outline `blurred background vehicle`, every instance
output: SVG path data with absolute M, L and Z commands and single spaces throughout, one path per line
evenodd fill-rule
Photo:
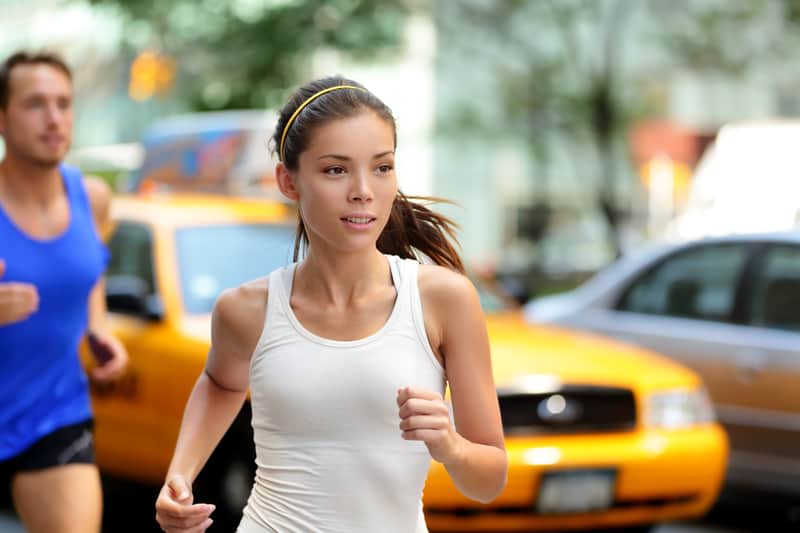
M 499 293 L 482 286 L 481 301 L 487 312 L 498 391 L 511 463 L 507 490 L 487 507 L 467 500 L 455 489 L 441 465 L 433 464 L 424 496 L 432 529 L 449 530 L 500 528 L 551 530 L 557 527 L 586 528 L 602 525 L 641 525 L 702 515 L 715 501 L 725 468 L 728 445 L 697 374 L 643 350 L 586 336 L 526 325 L 518 309 Z M 210 313 L 219 291 L 257 277 L 291 261 L 294 232 L 289 206 L 267 200 L 151 193 L 136 197 L 118 197 L 113 206 L 114 228 L 109 245 L 113 257 L 107 273 L 107 300 L 114 329 L 130 353 L 130 370 L 120 382 L 110 386 L 93 385 L 98 461 L 104 472 L 146 483 L 161 484 L 173 449 L 186 399 L 204 364 L 210 341 Z M 197 481 L 197 500 L 216 502 L 215 530 L 228 531 L 236 521 L 252 484 L 254 461 L 249 409 L 246 405 Z
M 433 462 L 424 493 L 426 517 L 431 531 L 531 531 L 588 530 L 600 527 L 633 528 L 637 531 L 649 531 L 659 522 L 700 517 L 713 505 L 723 480 L 728 450 L 727 437 L 718 425 L 701 380 L 694 372 L 644 349 L 560 329 L 526 324 L 517 305 L 480 282 L 478 286 L 487 319 L 495 377 L 509 459 L 508 485 L 503 493 L 487 506 L 467 499 L 456 490 L 442 465 Z
M 99 145 L 85 146 L 71 151 L 67 162 L 81 169 L 84 174 L 97 176 L 103 179 L 115 190 L 121 190 L 130 179 L 130 176 L 140 168 L 144 157 L 144 149 L 140 142 L 130 142 L 105 145 Z
M 800 231 L 721 237 L 655 247 L 648 251 L 623 257 L 571 292 L 533 300 L 524 310 L 531 322 L 556 324 L 597 332 L 656 350 L 697 371 L 705 383 L 732 444 L 727 486 L 767 489 L 788 492 L 796 498 L 800 492 L 800 396 L 797 392 L 800 381 Z
M 275 127 L 277 117 L 274 112 L 254 110 L 226 111 L 194 113 L 158 119 L 143 133 L 142 143 L 144 156 L 141 164 L 133 174 L 125 189 L 132 191 L 151 189 L 257 195 L 275 189 L 274 170 L 277 158 L 271 156 L 269 140 Z
M 800 224 L 800 120 L 781 120 L 740 122 L 724 125 L 699 162 L 690 186 L 685 210 L 669 224 L 665 234 L 672 239 L 685 239 L 733 233 L 749 233 L 787 230 Z

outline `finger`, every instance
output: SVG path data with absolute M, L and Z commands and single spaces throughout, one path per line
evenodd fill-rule
M 403 439 L 413 441 L 425 441 L 423 442 L 433 441 L 439 437 L 440 430 L 426 429 L 414 429 L 416 430 L 403 431 L 401 435 Z
M 399 426 L 401 430 L 406 431 L 418 429 L 433 429 L 437 430 L 446 428 L 449 424 L 449 420 L 447 418 L 440 416 L 432 416 L 424 415 L 422 416 L 412 416 L 401 420 Z
M 33 285 L 22 283 L 0 283 L 0 323 L 7 324 L 23 320 L 33 313 L 38 309 L 38 293 Z
M 2 259 L 0 259 L 0 279 L 4 275 L 6 267 L 5 266 L 5 261 Z
M 405 402 L 400 408 L 398 412 L 400 418 L 405 418 L 416 415 L 445 415 L 449 416 L 449 410 L 446 404 L 441 401 L 435 401 L 412 398 Z
M 171 528 L 182 529 L 195 528 L 201 525 L 209 519 L 209 514 L 194 515 L 186 517 L 180 518 L 165 514 L 158 513 L 156 518 L 160 525 Z
M 176 504 L 173 502 L 159 502 L 157 509 L 157 516 L 161 517 L 165 520 L 177 523 L 183 520 L 204 517 L 208 517 L 214 510 L 216 506 L 205 504 L 196 504 L 189 506 Z
M 404 387 L 407 395 L 407 399 L 412 398 L 416 398 L 428 400 L 444 400 L 441 394 L 435 391 L 428 390 L 411 387 Z
M 104 382 L 113 380 L 116 376 L 115 369 L 111 366 L 111 362 L 107 364 L 102 366 L 94 367 L 91 372 L 93 380 L 100 382 Z
M 121 362 L 111 359 L 105 363 L 95 367 L 92 371 L 92 377 L 98 381 L 106 381 L 111 380 L 117 377 L 121 374 Z
M 399 408 L 401 406 L 407 401 L 408 397 L 408 388 L 406 387 L 402 387 L 404 388 L 399 388 L 397 392 L 397 396 L 396 401 Z
M 102 381 L 116 378 L 121 375 L 126 365 L 126 358 L 117 351 L 115 350 L 111 359 L 95 367 L 92 371 L 93 378 Z
M 31 295 L 31 300 L 33 307 L 33 311 L 38 310 L 39 304 L 39 297 L 38 290 L 35 285 L 29 284 L 24 284 L 27 285 L 27 290 Z
M 9 283 L 5 285 L 12 298 L 20 304 L 27 312 L 32 312 L 38 309 L 39 299 L 38 292 L 35 285 L 24 283 Z
M 0 291 L 3 294 L 4 298 L 33 303 L 38 303 L 38 292 L 35 285 L 27 283 L 9 282 L 0 284 Z

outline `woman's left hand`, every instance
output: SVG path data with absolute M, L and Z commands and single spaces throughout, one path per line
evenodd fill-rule
M 456 460 L 460 452 L 462 441 L 452 424 L 448 405 L 438 392 L 405 387 L 398 390 L 397 399 L 397 404 L 399 408 L 400 426 L 403 439 L 423 441 L 426 445 L 433 459 L 445 465 Z

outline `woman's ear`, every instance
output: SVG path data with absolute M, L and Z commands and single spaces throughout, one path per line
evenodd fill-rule
M 299 200 L 299 194 L 295 185 L 293 176 L 283 162 L 279 162 L 276 166 L 275 173 L 277 183 L 281 193 L 289 199 L 295 201 Z

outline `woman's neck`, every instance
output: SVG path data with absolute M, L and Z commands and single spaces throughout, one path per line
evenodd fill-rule
M 392 283 L 388 261 L 380 251 L 373 249 L 363 253 L 343 254 L 339 253 L 331 254 L 316 252 L 309 248 L 308 253 L 303 261 L 299 264 L 295 273 L 293 292 L 300 292 L 305 296 L 319 301 L 323 304 L 345 307 L 351 302 L 367 295 L 376 288 Z

